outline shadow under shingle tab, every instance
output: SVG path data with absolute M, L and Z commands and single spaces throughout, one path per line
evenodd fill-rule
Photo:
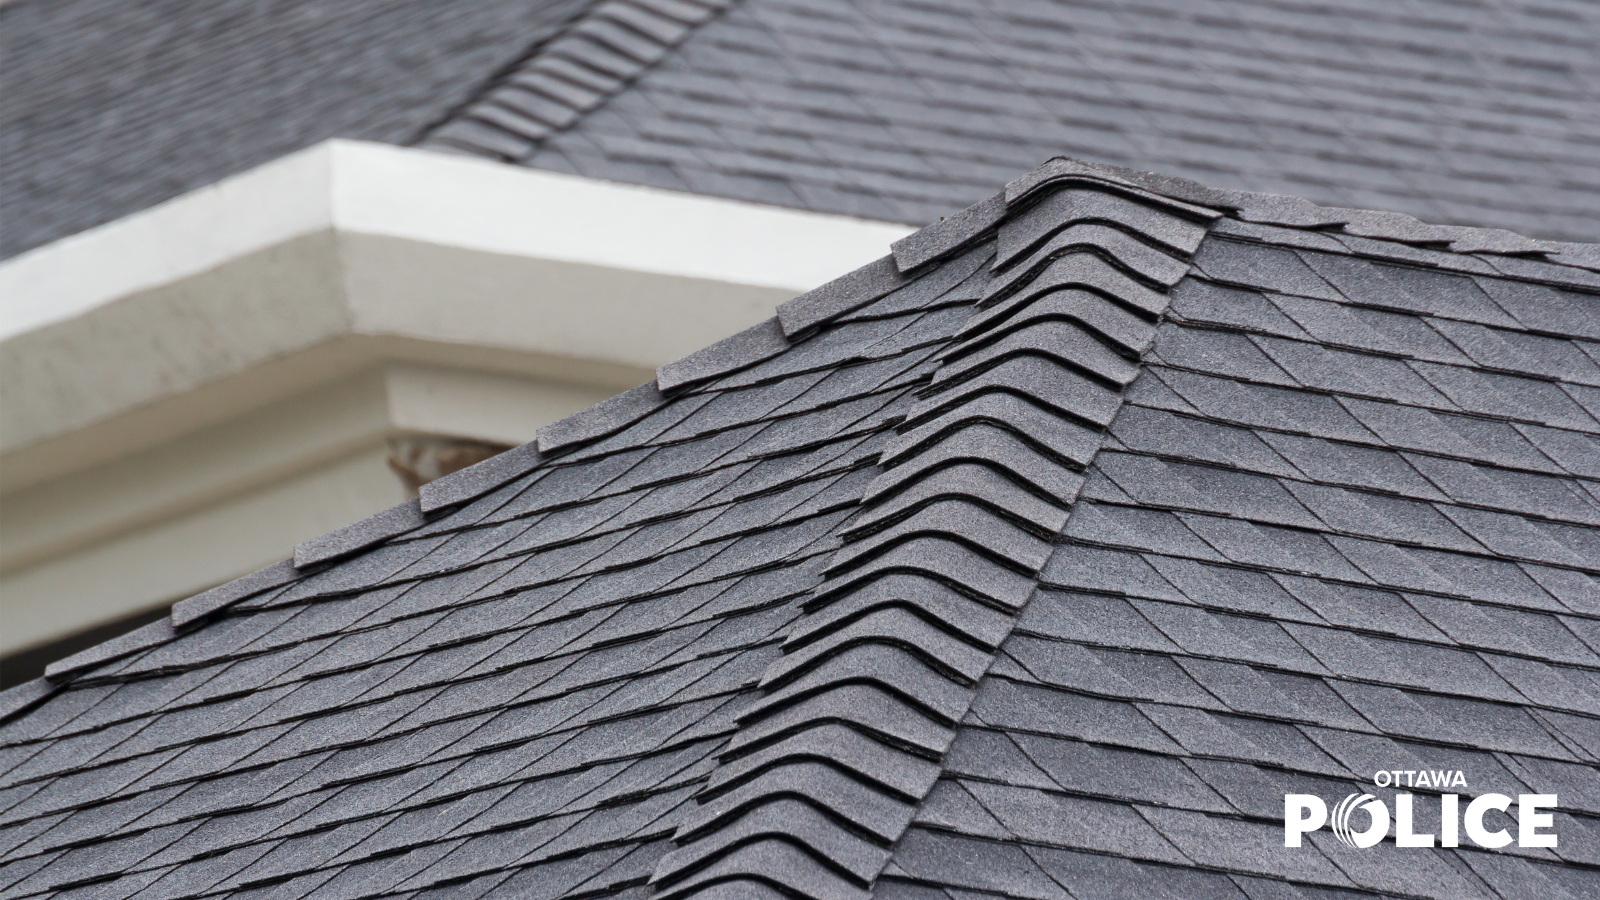
M 1291 788 L 1336 790 L 1379 767 L 1458 767 L 1573 795 L 1557 814 L 1564 844 L 1583 841 L 1600 738 L 1591 688 L 1600 648 L 1591 435 L 1540 421 L 1584 409 L 1584 374 L 1600 356 L 1583 327 L 1588 294 L 1545 286 L 1514 298 L 1436 262 L 1451 253 L 1329 231 L 1333 213 L 1141 175 L 1056 165 L 1018 195 L 1024 206 L 927 236 L 922 263 L 844 280 L 790 331 L 769 321 L 757 339 L 686 360 L 673 398 L 649 385 L 546 429 L 540 441 L 425 488 L 419 506 L 310 543 L 305 574 L 285 563 L 176 605 L 172 624 L 101 647 L 0 700 L 9 862 L 25 887 L 94 883 L 111 893 L 202 882 L 357 900 L 374 890 L 494 896 L 530 890 L 670 898 L 919 896 L 925 889 L 1063 897 L 1106 890 L 1171 900 L 1259 888 L 1432 892 L 1440 878 L 1285 856 L 1274 804 Z M 1459 398 L 1524 393 L 1547 411 L 1450 408 L 1395 368 L 1467 372 Z M 1283 224 L 1196 238 L 1217 214 L 1194 201 L 1323 228 L 1274 245 Z M 1189 243 L 1268 293 L 1220 287 L 1187 272 Z M 1281 386 L 1221 366 L 1241 339 L 1286 371 Z M 1271 292 L 1323 270 L 1347 295 L 1297 300 Z M 1538 864 L 1554 884 L 1592 862 L 1576 845 Z M 988 234 L 1030 216 L 1009 263 Z M 1438 238 L 1399 219 L 1365 217 L 1365 225 Z M 1092 220 L 1094 241 L 1049 242 Z M 1403 289 L 1377 311 L 1371 291 Z

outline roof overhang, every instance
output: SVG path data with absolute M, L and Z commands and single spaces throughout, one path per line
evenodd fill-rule
M 0 343 L 5 356 L 4 484 L 34 481 L 67 463 L 46 450 L 52 439 L 340 338 L 439 345 L 431 350 L 392 348 L 382 354 L 453 356 L 452 350 L 505 351 L 495 366 L 631 387 L 657 367 L 770 315 L 777 303 L 883 254 L 890 243 L 911 230 L 903 226 L 610 183 L 427 151 L 337 139 L 0 264 Z M 103 444 L 106 455 L 128 450 L 126 439 Z
M 658 367 L 772 315 L 776 304 L 884 254 L 905 226 L 611 183 L 435 152 L 340 140 L 324 143 L 139 213 L 0 263 L 0 486 L 8 512 L 0 526 L 0 584 L 15 583 L 18 567 L 45 592 L 37 566 L 70 564 L 71 554 L 234 492 L 257 491 L 295 466 L 278 458 L 271 473 L 242 471 L 235 455 L 224 478 L 194 484 L 189 472 L 221 471 L 196 459 L 251 417 L 318 405 L 305 399 L 382 379 L 382 423 L 362 433 L 433 433 L 512 443 L 531 440 L 537 426 L 648 379 Z M 98 505 L 82 485 L 148 485 L 145 498 Z M 332 450 L 307 446 L 304 468 L 327 464 Z M 402 383 L 407 397 L 436 393 L 450 402 L 398 402 Z M 434 409 L 434 421 L 398 409 Z M 497 385 L 462 394 L 465 383 Z M 156 479 L 153 458 L 172 473 Z

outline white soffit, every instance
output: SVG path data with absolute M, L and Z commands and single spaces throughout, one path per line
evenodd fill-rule
M 41 247 L 0 264 L 0 340 L 77 316 L 122 297 L 198 275 L 239 257 L 321 230 L 394 237 L 444 246 L 645 273 L 685 277 L 801 293 L 885 254 L 892 242 L 914 230 L 903 225 L 807 212 L 594 180 L 436 152 L 334 139 L 124 218 Z

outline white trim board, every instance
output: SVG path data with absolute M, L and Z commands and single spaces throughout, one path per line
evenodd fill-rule
M 884 255 L 910 227 L 615 184 L 427 151 L 335 140 L 0 264 L 0 502 L 9 512 L 0 535 L 0 651 L 146 608 L 282 557 L 294 544 L 391 505 L 401 485 L 380 459 L 384 440 L 415 435 L 499 442 L 525 440 L 541 425 L 648 379 L 655 369 L 772 315 L 778 303 Z M 294 505 L 330 485 L 330 459 L 358 450 L 345 499 L 326 508 Z M 358 394 L 366 405 L 323 408 Z
M 331 141 L 0 264 L 0 491 L 141 449 L 308 388 L 313 382 L 383 360 L 479 367 L 619 391 L 645 380 L 654 369 L 769 317 L 780 302 L 883 255 L 909 227 L 604 182 L 435 152 L 348 141 Z
M 903 225 L 779 208 L 553 173 L 460 156 L 366 142 L 331 140 L 105 225 L 53 242 L 0 264 L 0 340 L 76 316 L 118 298 L 188 278 L 245 255 L 321 230 L 394 237 L 449 247 L 775 289 L 800 293 L 885 254 L 891 242 L 914 230 Z

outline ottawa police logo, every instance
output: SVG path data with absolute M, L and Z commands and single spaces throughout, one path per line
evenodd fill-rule
M 1491 828 L 1483 821 L 1491 809 L 1515 818 L 1517 847 L 1557 848 L 1558 836 L 1552 832 L 1553 816 L 1548 810 L 1559 805 L 1555 794 L 1521 794 L 1515 799 L 1500 793 L 1486 793 L 1469 800 L 1462 814 L 1459 793 L 1437 794 L 1439 817 L 1437 832 L 1418 832 L 1412 792 L 1395 793 L 1393 816 L 1385 801 L 1369 793 L 1351 793 L 1329 810 L 1323 799 L 1311 794 L 1285 794 L 1284 847 L 1301 847 L 1303 836 L 1327 826 L 1339 841 L 1353 848 L 1371 848 L 1389 836 L 1392 821 L 1395 846 L 1403 848 L 1458 847 L 1462 830 L 1473 844 L 1490 849 L 1505 847 L 1514 840 L 1507 828 Z M 1416 779 L 1417 772 L 1379 772 L 1373 780 L 1378 787 L 1400 786 L 1402 774 L 1408 787 L 1467 787 L 1462 772 L 1420 773 L 1439 777 Z
M 1363 848 L 1373 846 L 1387 834 L 1389 823 L 1389 815 L 1386 806 L 1370 794 L 1351 794 L 1338 804 L 1333 813 L 1332 829 L 1336 837 L 1348 846 Z M 1370 816 L 1370 827 L 1359 833 L 1352 832 L 1349 821 L 1352 814 L 1356 809 L 1364 809 Z

